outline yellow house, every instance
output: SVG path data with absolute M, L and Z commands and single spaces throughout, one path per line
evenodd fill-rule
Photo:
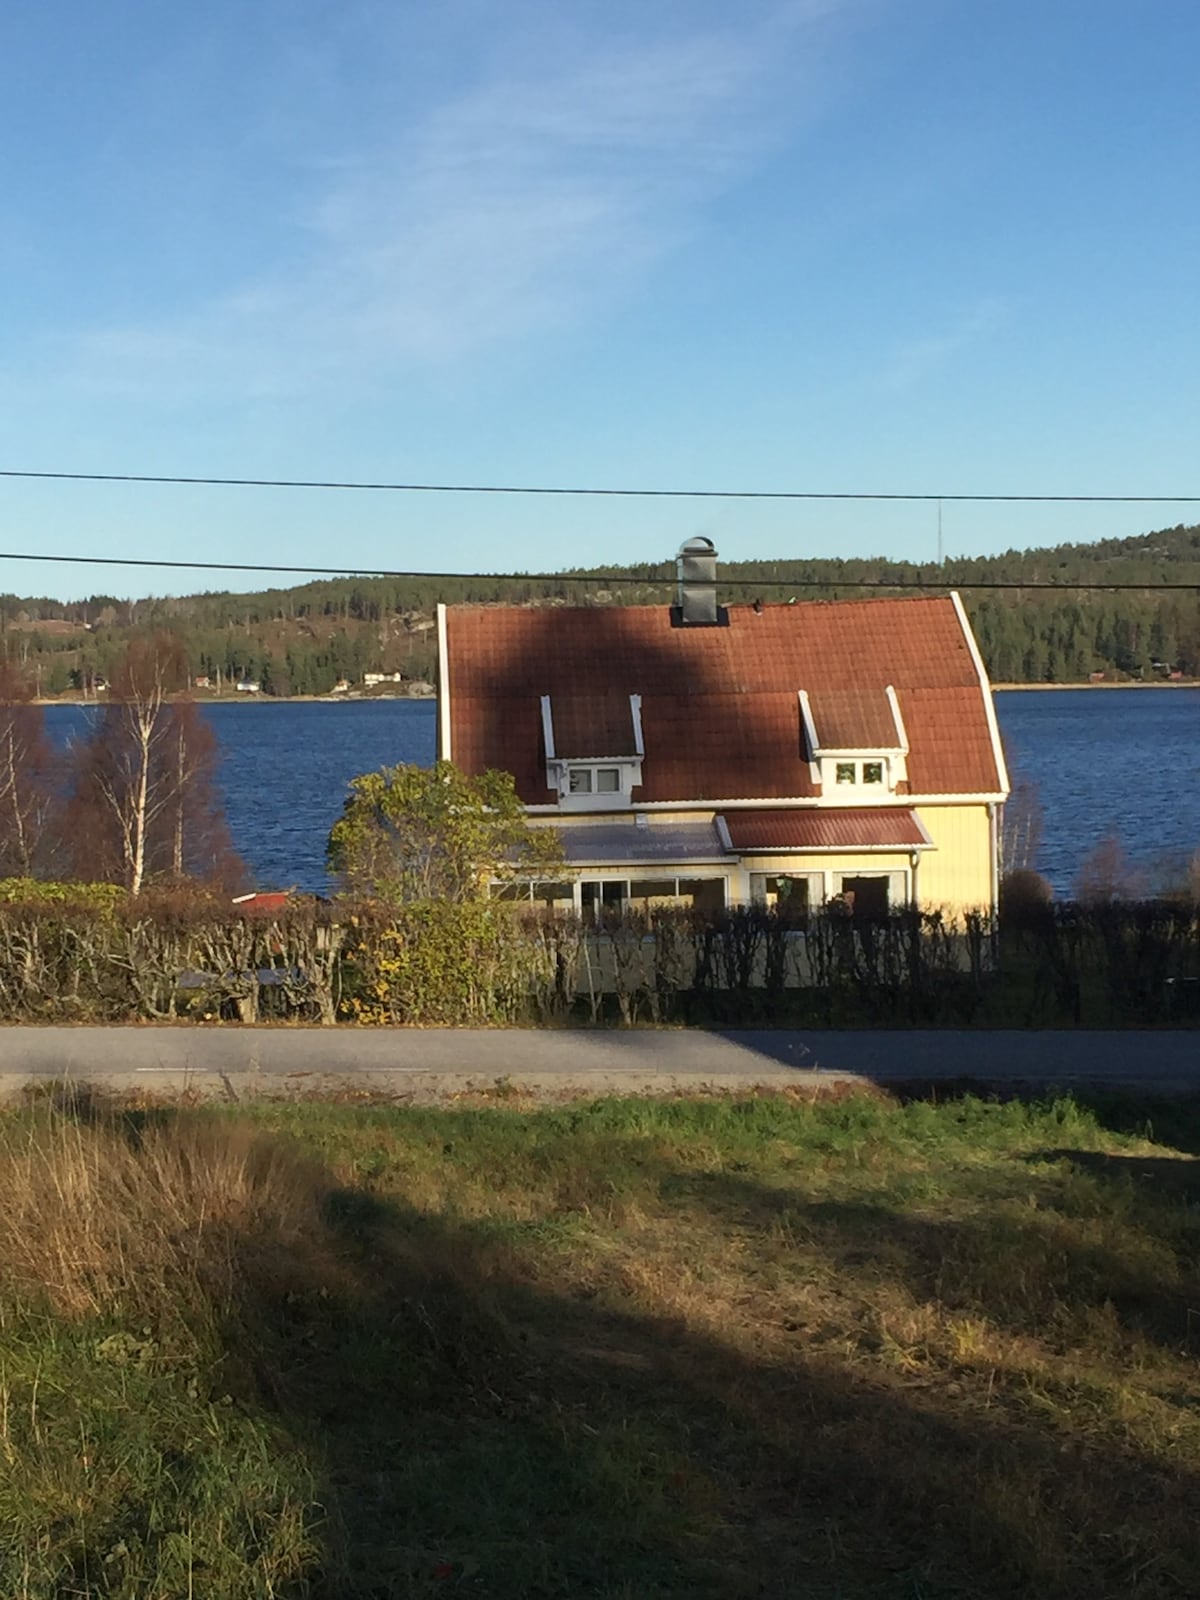
M 804 911 L 835 900 L 866 916 L 909 903 L 956 913 L 997 903 L 999 817 L 1009 789 L 989 683 L 959 596 L 720 607 L 716 590 L 716 553 L 708 539 L 692 539 L 680 551 L 678 597 L 674 606 L 585 608 L 439 607 L 439 755 L 473 774 L 495 767 L 511 772 L 531 821 L 559 831 L 572 881 L 529 885 L 530 897 L 596 916 L 601 910 L 668 902 L 705 908 L 758 903 Z

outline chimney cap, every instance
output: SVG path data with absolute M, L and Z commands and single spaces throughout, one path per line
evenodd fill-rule
M 712 539 L 698 535 L 685 541 L 679 549 L 676 560 L 678 583 L 677 602 L 671 609 L 672 625 L 678 627 L 728 626 L 728 614 L 725 608 L 717 606 L 716 577 L 717 552 Z

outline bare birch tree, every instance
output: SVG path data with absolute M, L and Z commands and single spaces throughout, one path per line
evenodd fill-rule
M 199 878 L 212 882 L 235 882 L 245 873 L 232 850 L 215 783 L 217 752 L 215 737 L 189 701 L 171 698 L 181 694 L 188 680 L 182 643 L 172 635 L 161 634 L 133 642 L 113 673 L 108 699 L 89 738 L 76 749 L 70 831 L 77 877 L 118 882 L 136 896 L 151 878 Z
M 0 660 L 0 877 L 30 877 L 50 868 L 54 842 L 53 811 L 58 797 L 55 776 L 56 761 L 45 732 L 43 709 L 32 703 L 32 687 L 7 657 Z

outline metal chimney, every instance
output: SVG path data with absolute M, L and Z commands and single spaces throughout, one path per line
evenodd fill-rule
M 725 610 L 717 605 L 716 590 L 716 570 L 717 552 L 712 541 L 701 535 L 686 540 L 677 553 L 678 596 L 676 606 L 672 608 L 672 619 L 675 626 L 713 626 L 726 625 L 729 619 Z

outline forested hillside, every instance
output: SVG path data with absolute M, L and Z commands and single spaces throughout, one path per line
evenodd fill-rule
M 552 578 L 336 579 L 248 594 L 222 593 L 135 600 L 100 594 L 80 602 L 0 595 L 0 650 L 35 681 L 42 696 L 87 694 L 106 678 L 130 637 L 166 627 L 181 634 L 193 674 L 228 692 L 239 679 L 257 681 L 266 695 L 326 694 L 342 679 L 359 688 L 365 672 L 401 673 L 401 689 L 433 681 L 436 657 L 434 608 L 437 601 L 584 604 L 654 603 L 668 599 L 674 563 L 567 573 Z M 933 591 L 960 586 L 990 672 L 996 682 L 1084 682 L 1097 673 L 1118 681 L 1200 677 L 1200 527 L 1175 527 L 1146 535 L 923 565 L 877 559 L 722 562 L 718 573 L 724 601 L 842 598 L 864 593 L 855 583 L 868 582 L 886 594 L 897 583 L 925 582 Z M 1051 585 L 984 592 L 964 587 L 971 584 Z

